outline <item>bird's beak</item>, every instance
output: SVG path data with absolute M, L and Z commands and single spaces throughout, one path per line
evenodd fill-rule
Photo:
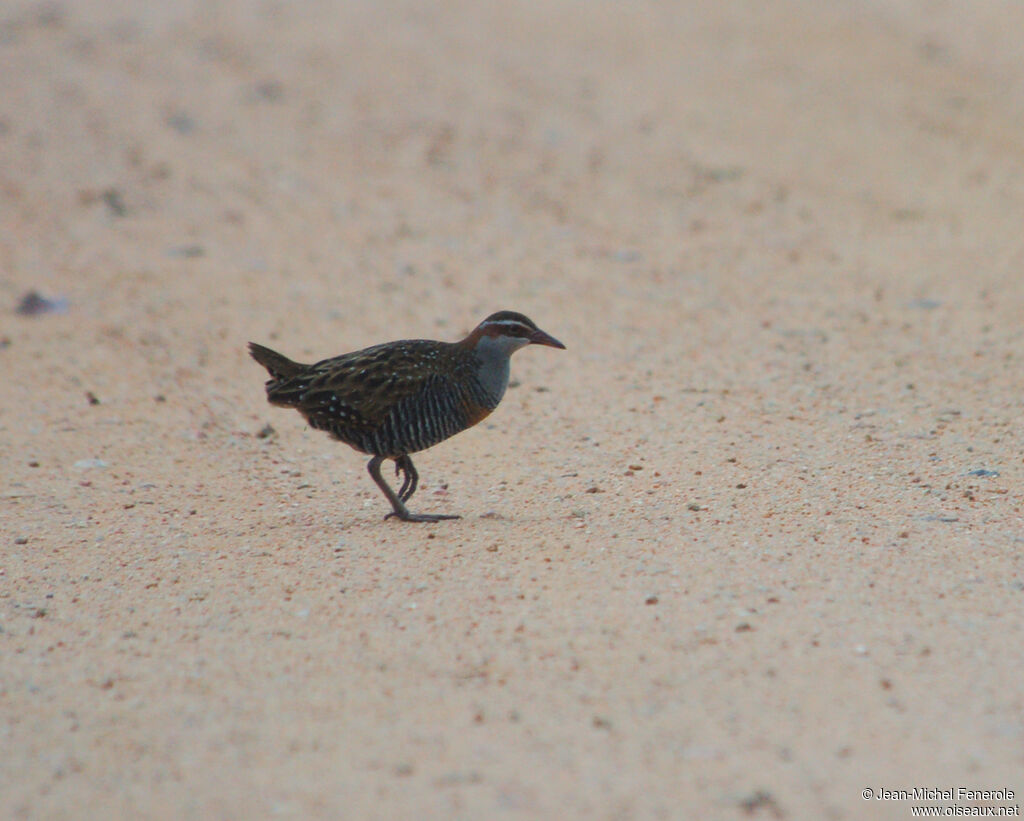
M 533 332 L 529 338 L 530 344 L 538 344 L 552 347 L 560 349 L 565 349 L 565 345 L 542 330 L 538 329 Z

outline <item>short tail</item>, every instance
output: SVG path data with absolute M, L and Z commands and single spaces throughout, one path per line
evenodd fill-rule
M 305 365 L 293 361 L 279 353 L 256 343 L 249 342 L 249 352 L 253 359 L 263 366 L 274 380 L 285 380 L 297 375 L 306 369 Z

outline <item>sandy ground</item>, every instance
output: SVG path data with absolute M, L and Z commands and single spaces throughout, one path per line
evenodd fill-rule
M 1024 373 L 1024 6 L 1016 2 L 442 3 L 16 1 L 0 5 L 0 491 L 0 818 L 910 818 L 912 801 L 864 801 L 864 788 L 1012 788 L 1017 806 L 1024 790 L 1024 522 L 1022 516 Z M 569 348 L 523 350 L 513 361 L 514 388 L 487 422 L 420 456 L 416 510 L 463 513 L 464 519 L 425 527 L 381 520 L 388 506 L 365 472 L 365 458 L 264 402 L 262 370 L 244 352 L 250 338 L 310 360 L 399 337 L 459 338 L 490 311 L 522 310 Z M 20 316 L 15 308 L 29 290 L 58 302 L 53 313 Z

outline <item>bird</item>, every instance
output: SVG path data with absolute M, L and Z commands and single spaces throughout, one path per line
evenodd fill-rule
M 311 426 L 369 456 L 368 472 L 394 508 L 384 519 L 394 516 L 405 522 L 433 522 L 461 517 L 450 514 L 412 513 L 406 505 L 417 489 L 419 477 L 409 454 L 420 452 L 482 421 L 498 406 L 508 386 L 511 354 L 531 343 L 565 350 L 565 346 L 521 313 L 504 309 L 488 316 L 458 343 L 416 339 L 383 343 L 309 364 L 300 363 L 257 343 L 249 342 L 249 353 L 271 376 L 265 385 L 268 402 L 277 406 L 295 408 Z M 403 478 L 398 493 L 381 476 L 381 464 L 389 459 L 395 462 L 395 475 Z

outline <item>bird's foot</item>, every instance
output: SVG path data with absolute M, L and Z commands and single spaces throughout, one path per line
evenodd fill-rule
M 418 474 L 414 467 L 411 459 L 408 455 L 404 455 L 395 459 L 395 472 L 396 476 L 403 475 L 403 482 L 401 487 L 397 494 L 400 501 L 404 503 L 415 493 L 418 483 Z
M 407 511 L 403 512 L 394 511 L 384 516 L 385 520 L 394 517 L 407 522 L 429 523 L 444 520 L 461 518 L 461 515 L 445 514 L 418 514 Z
M 394 511 L 386 515 L 385 519 L 393 516 L 403 521 L 427 523 L 448 519 L 462 518 L 458 515 L 446 514 L 415 514 L 410 512 L 405 504 L 415 491 L 418 484 L 418 475 L 409 456 L 403 455 L 395 458 L 396 475 L 404 473 L 404 481 L 397 495 L 380 474 L 380 465 L 384 458 L 378 455 L 373 457 L 368 464 L 368 471 L 375 482 L 386 496 L 392 505 Z

